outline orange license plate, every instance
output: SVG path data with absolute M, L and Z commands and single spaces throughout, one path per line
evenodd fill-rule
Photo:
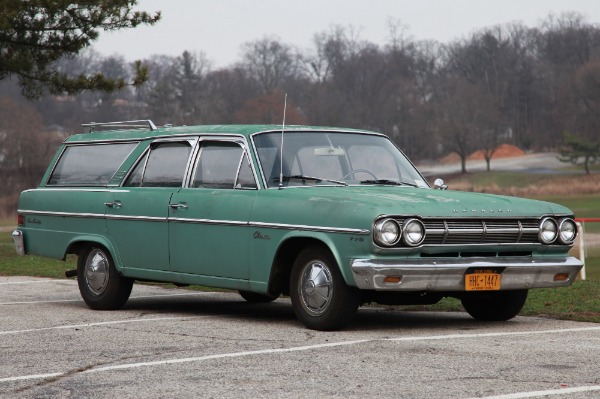
M 465 291 L 481 291 L 500 290 L 501 275 L 497 273 L 491 273 L 473 273 L 465 275 Z

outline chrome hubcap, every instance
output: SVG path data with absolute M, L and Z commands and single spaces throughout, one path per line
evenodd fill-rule
M 101 250 L 95 249 L 91 251 L 86 260 L 85 269 L 85 278 L 87 286 L 92 293 L 96 295 L 101 295 L 107 288 L 109 276 L 109 262 L 105 254 Z
M 298 289 L 304 309 L 311 315 L 316 316 L 323 314 L 327 309 L 331 300 L 333 292 L 333 285 L 331 273 L 327 266 L 321 262 L 314 261 L 306 265 L 302 274 Z

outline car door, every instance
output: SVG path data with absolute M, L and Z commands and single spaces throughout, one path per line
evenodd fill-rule
M 155 141 L 141 158 L 120 188 L 112 191 L 106 203 L 106 227 L 108 235 L 115 245 L 120 262 L 126 268 L 166 271 L 170 270 L 169 253 L 169 231 L 168 227 L 169 205 L 173 193 L 181 188 L 188 163 L 195 140 L 163 140 Z
M 170 240 L 170 258 L 173 271 L 190 274 L 232 279 L 248 279 L 248 257 L 252 231 L 248 224 L 253 204 L 257 194 L 257 183 L 243 141 L 207 139 L 201 141 L 197 156 L 188 186 L 173 194 L 169 216 Z

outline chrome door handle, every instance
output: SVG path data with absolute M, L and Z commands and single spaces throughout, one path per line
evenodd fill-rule
M 183 209 L 188 208 L 187 204 L 181 203 L 170 203 L 169 206 L 174 209 L 178 209 L 183 208 Z
M 122 203 L 119 201 L 113 201 L 111 202 L 105 202 L 104 205 L 108 207 L 115 208 L 120 208 L 122 207 Z

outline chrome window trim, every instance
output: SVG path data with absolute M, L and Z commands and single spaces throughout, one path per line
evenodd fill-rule
M 179 186 L 168 187 L 174 189 L 179 189 L 185 186 L 186 178 L 189 174 L 190 162 L 195 149 L 198 144 L 198 137 L 191 137 L 187 138 L 179 137 L 173 139 L 169 138 L 154 140 L 151 142 L 146 151 L 146 155 L 147 154 L 143 168 L 140 185 L 140 186 L 136 188 L 144 188 L 144 179 L 149 158 L 150 155 L 153 150 L 153 146 L 168 143 L 187 143 L 190 148 L 190 152 L 187 158 L 181 182 Z M 150 188 L 156 188 L 155 186 Z M 136 168 L 134 167 L 132 170 Z
M 59 162 L 64 154 L 65 150 L 69 147 L 68 146 L 67 144 L 63 144 L 63 147 L 53 166 L 51 171 L 48 175 L 47 179 L 44 183 L 45 186 L 48 186 L 48 183 L 51 178 L 52 177 Z M 54 185 L 50 185 L 51 188 Z
M 355 131 L 343 129 L 302 129 L 294 128 L 286 129 L 282 132 L 282 130 L 273 128 L 273 129 L 256 132 L 249 135 L 252 146 L 253 152 L 258 165 L 260 175 L 260 179 L 265 189 L 281 189 L 278 187 L 270 187 L 267 182 L 265 178 L 265 174 L 258 154 L 257 149 L 255 142 L 255 136 L 271 133 L 282 133 L 285 135 L 285 133 L 302 132 L 321 132 L 325 133 L 329 132 L 342 133 L 351 133 L 382 136 L 387 137 L 383 134 L 374 132 L 365 132 Z M 287 186 L 281 188 L 288 188 Z
M 310 133 L 341 133 L 383 137 L 392 143 L 413 167 L 422 178 L 423 181 L 427 184 L 427 188 L 432 188 L 418 169 L 397 145 L 385 134 L 377 132 L 355 130 L 343 129 L 330 129 L 326 128 L 320 129 L 301 129 L 293 127 L 289 129 L 286 128 L 283 134 L 290 133 L 301 133 L 305 132 Z M 262 164 L 259 158 L 254 138 L 259 135 L 271 133 L 281 133 L 281 129 L 270 129 L 249 134 L 255 158 L 257 162 L 260 174 L 260 179 L 262 182 L 265 189 L 283 189 L 292 188 L 298 186 L 270 187 L 265 178 L 265 174 L 262 168 Z M 326 185 L 317 185 L 320 187 L 326 187 Z M 317 186 L 303 186 L 306 187 L 317 187 Z
M 150 151 L 150 145 L 148 145 L 148 146 L 133 163 L 131 167 L 129 169 L 126 175 L 121 182 L 119 186 L 120 187 L 136 187 L 134 186 L 126 186 L 125 184 L 129 179 L 131 175 L 138 165 L 143 160 L 144 163 L 148 162 L 147 161 L 147 157 Z M 146 165 L 144 164 L 142 168 L 142 178 L 145 171 L 145 169 Z M 140 183 L 141 185 L 141 180 Z
M 234 182 L 232 189 L 234 189 L 239 177 L 240 166 L 244 159 L 244 155 L 248 154 L 248 159 L 256 188 L 248 188 L 248 190 L 257 190 L 261 188 L 258 182 L 257 174 L 248 149 L 248 144 L 246 141 L 244 136 L 240 135 L 223 135 L 223 136 L 212 134 L 198 137 L 198 141 L 191 161 L 189 174 L 186 178 L 184 188 L 193 188 L 191 186 L 192 180 L 195 175 L 199 160 L 202 155 L 203 142 L 226 142 L 238 144 L 242 149 L 242 155 L 239 162 Z

